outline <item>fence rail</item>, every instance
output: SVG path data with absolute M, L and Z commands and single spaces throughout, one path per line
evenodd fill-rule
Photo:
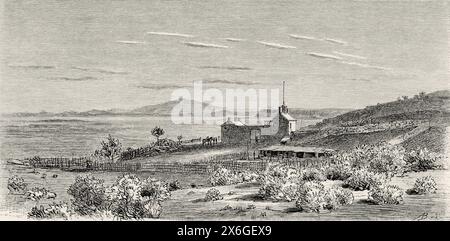
M 119 162 L 115 163 L 109 162 L 104 162 L 92 161 L 89 157 L 71 158 L 58 157 L 56 158 L 47 158 L 36 158 L 28 159 L 29 164 L 35 168 L 56 168 L 64 170 L 75 171 L 106 171 L 129 172 L 133 172 L 137 171 L 141 169 L 141 163 L 127 163 Z
M 331 161 L 329 159 L 319 158 L 311 158 L 273 159 L 266 158 L 255 160 L 223 159 L 214 160 L 212 157 L 209 161 L 194 162 L 188 163 L 160 163 L 162 162 L 147 163 L 143 164 L 141 171 L 173 173 L 196 174 L 208 174 L 220 167 L 235 171 L 246 171 L 244 170 L 259 172 L 265 171 L 269 163 L 281 163 L 292 167 L 301 169 L 304 168 L 311 168 L 313 167 L 318 168 L 330 165 Z M 238 153 L 235 157 L 239 157 Z

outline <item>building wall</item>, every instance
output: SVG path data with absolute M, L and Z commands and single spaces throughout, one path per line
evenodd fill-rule
M 221 130 L 221 134 L 222 140 L 221 138 L 222 143 L 227 144 L 240 144 L 247 143 L 250 139 L 250 130 L 244 126 L 226 125 L 222 125 Z

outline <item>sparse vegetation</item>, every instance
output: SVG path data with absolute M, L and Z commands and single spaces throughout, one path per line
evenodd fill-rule
M 355 169 L 348 179 L 344 180 L 343 187 L 347 187 L 353 190 L 358 191 L 369 190 L 371 187 L 380 185 L 385 182 L 385 181 L 384 177 L 379 174 L 374 173 L 369 171 L 366 169 Z
M 260 188 L 259 193 L 262 198 L 280 201 L 282 200 L 287 201 L 292 201 L 297 199 L 298 195 L 297 191 L 299 186 L 303 181 L 301 179 L 301 173 L 299 170 L 280 164 L 269 164 L 268 168 L 266 172 L 262 177 L 262 184 Z
M 407 155 L 406 159 L 407 165 L 408 163 L 409 170 L 416 172 L 438 169 L 444 168 L 442 167 L 444 166 L 440 162 L 442 158 L 441 156 L 435 153 L 431 152 L 426 149 L 420 149 L 418 150 L 412 151 Z
M 105 209 L 107 204 L 106 195 L 106 189 L 104 186 L 104 181 L 96 178 L 92 176 L 77 176 L 75 182 L 69 187 L 68 192 L 73 198 L 71 201 L 72 206 L 75 212 L 81 215 L 89 215 L 94 213 Z
M 410 189 L 406 192 L 409 194 L 422 195 L 424 194 L 435 193 L 437 189 L 437 185 L 434 179 L 430 176 L 425 176 L 427 177 L 417 178 L 412 189 Z
M 399 204 L 403 203 L 403 196 L 404 192 L 400 187 L 393 185 L 383 185 L 385 184 L 381 185 L 374 186 L 369 190 L 368 199 L 375 204 L 379 205 L 388 204 Z
M 326 180 L 326 176 L 324 175 L 322 171 L 316 168 L 307 168 L 301 171 L 301 176 L 302 180 L 307 181 L 322 181 Z
M 27 189 L 27 183 L 25 183 L 24 179 L 16 175 L 13 176 L 9 178 L 8 179 L 7 187 L 10 193 L 13 194 L 25 194 L 25 193 Z
M 44 207 L 43 205 L 33 207 L 29 213 L 28 212 L 28 216 L 29 218 L 40 219 L 62 219 L 66 220 L 70 217 L 71 213 L 69 207 L 70 206 L 66 203 L 60 202 L 62 203 L 53 203 L 48 205 L 48 207 Z
M 215 201 L 223 199 L 223 197 L 218 189 L 214 188 L 210 188 L 206 193 L 204 200 L 207 201 Z

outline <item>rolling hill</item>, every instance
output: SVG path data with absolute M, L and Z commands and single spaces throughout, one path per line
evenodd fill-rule
M 406 97 L 390 102 L 367 107 L 363 109 L 351 111 L 332 118 L 325 119 L 315 125 L 304 128 L 294 133 L 291 145 L 320 146 L 336 149 L 348 149 L 361 144 L 370 144 L 385 141 L 403 145 L 406 149 L 427 148 L 437 152 L 442 152 L 444 147 L 443 141 L 445 133 L 445 128 L 450 125 L 450 90 L 444 90 L 427 94 L 422 93 L 410 98 Z

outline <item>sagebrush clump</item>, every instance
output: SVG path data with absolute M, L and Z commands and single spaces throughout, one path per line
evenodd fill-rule
M 107 206 L 106 189 L 104 185 L 104 181 L 96 178 L 92 176 L 77 176 L 75 181 L 69 188 L 67 192 L 74 198 L 71 201 L 72 205 L 75 212 L 81 215 L 89 215 L 94 213 L 98 211 L 104 210 Z
M 215 201 L 223 199 L 223 197 L 218 189 L 214 188 L 210 188 L 206 193 L 204 200 L 207 201 Z
M 9 178 L 8 179 L 7 187 L 10 193 L 13 194 L 25 194 L 28 185 L 25 183 L 24 179 L 16 175 L 13 176 Z
M 404 191 L 399 187 L 395 185 L 380 185 L 372 187 L 369 191 L 368 198 L 368 199 L 375 204 L 381 205 L 386 204 L 399 204 L 403 203 L 403 197 Z
M 441 169 L 443 168 L 443 164 L 441 162 L 442 158 L 443 157 L 435 153 L 431 152 L 426 149 L 418 149 L 420 150 L 411 151 L 406 157 L 406 161 L 410 171 L 418 172 L 437 169 Z
M 343 184 L 343 187 L 347 187 L 353 190 L 358 191 L 369 190 L 371 187 L 380 185 L 387 181 L 385 179 L 382 175 L 371 172 L 366 169 L 357 169 L 352 173 L 350 177 L 345 180 Z
M 322 171 L 316 168 L 307 168 L 301 171 L 301 176 L 302 180 L 307 181 L 322 181 L 326 180 L 326 178 Z
M 409 189 L 408 192 L 410 194 L 422 195 L 424 194 L 435 193 L 437 190 L 437 185 L 434 179 L 430 176 L 425 176 L 427 177 L 417 178 L 412 189 Z
M 29 218 L 40 219 L 62 219 L 67 220 L 70 216 L 71 214 L 68 203 L 60 202 L 62 203 L 54 203 L 50 204 L 46 207 L 45 208 L 42 204 L 38 207 L 36 206 L 32 208 L 28 215 Z
M 259 193 L 263 199 L 270 199 L 278 201 L 295 201 L 298 197 L 298 190 L 299 186 L 303 181 L 301 172 L 297 169 L 289 167 L 285 165 L 279 164 L 269 164 L 268 168 L 265 173 L 261 177 L 261 185 Z
M 309 181 L 311 182 L 306 182 L 301 185 L 298 190 L 298 198 L 296 202 L 296 206 L 299 210 L 307 212 L 319 212 L 322 210 L 329 210 L 338 209 L 339 207 L 352 204 L 354 199 L 352 192 L 341 187 L 335 186 L 326 189 L 322 183 L 315 181 Z

